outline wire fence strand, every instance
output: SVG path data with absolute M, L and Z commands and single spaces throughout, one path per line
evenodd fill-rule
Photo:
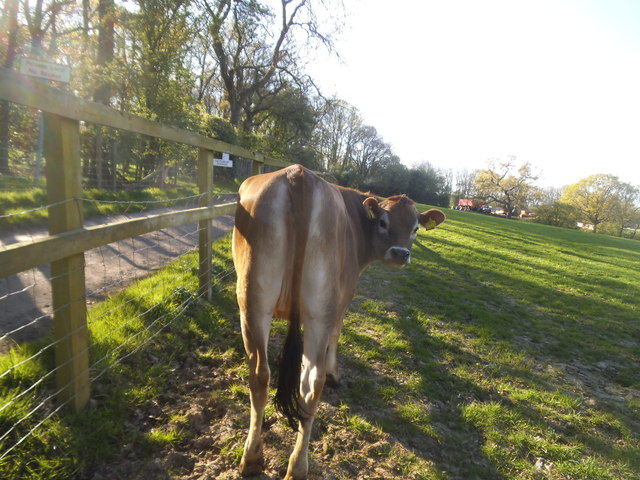
M 104 245 L 84 253 L 84 265 L 61 275 L 52 275 L 48 267 L 42 266 L 2 280 L 0 284 L 0 309 L 15 312 L 16 304 L 25 306 L 25 310 L 17 315 L 19 324 L 10 326 L 8 322 L 0 322 L 0 351 L 10 363 L 0 374 L 0 415 L 15 409 L 17 405 L 26 402 L 32 405 L 17 417 L 9 427 L 0 432 L 0 460 L 5 459 L 51 419 L 76 400 L 74 395 L 60 402 L 60 395 L 72 385 L 73 379 L 63 386 L 53 387 L 57 373 L 82 355 L 89 354 L 91 360 L 87 368 L 94 383 L 116 366 L 142 350 L 185 313 L 191 304 L 205 295 L 193 292 L 177 303 L 167 301 L 175 294 L 161 281 L 142 288 L 129 289 L 120 301 L 102 305 L 99 311 L 90 314 L 86 323 L 74 329 L 61 338 L 51 340 L 27 354 L 19 349 L 14 354 L 14 348 L 26 339 L 39 339 L 41 334 L 36 327 L 48 322 L 60 311 L 70 307 L 75 302 L 85 302 L 89 308 L 112 295 L 116 295 L 129 285 L 159 270 L 171 262 L 178 261 L 180 270 L 173 279 L 185 284 L 197 280 L 197 269 L 189 262 L 179 260 L 183 255 L 197 250 L 200 230 L 197 224 L 188 224 Z M 104 334 L 94 332 L 88 346 L 60 364 L 52 367 L 26 385 L 16 391 L 2 385 L 11 386 L 14 378 L 21 378 L 21 371 L 37 364 L 47 365 L 46 357 L 52 357 L 52 351 L 78 333 L 117 316 L 125 316 Z M 183 208 L 198 204 L 205 193 L 166 200 L 127 202 L 116 200 L 73 199 L 17 213 L 3 214 L 0 219 L 13 219 L 55 206 L 79 200 L 86 203 L 134 208 L 142 215 L 151 215 L 160 209 Z M 68 303 L 52 308 L 51 283 L 81 270 L 86 274 L 86 296 L 70 298 Z M 232 268 L 212 275 L 212 282 L 222 282 L 234 273 Z M 43 231 L 28 234 L 32 240 L 45 236 Z M 115 345 L 105 351 L 103 346 L 116 339 Z M 137 313 L 128 316 L 121 313 L 133 308 Z M 0 245 L 6 245 L 5 239 L 0 238 Z M 145 304 L 149 298 L 155 299 L 151 304 Z M 35 292 L 46 289 L 44 294 Z

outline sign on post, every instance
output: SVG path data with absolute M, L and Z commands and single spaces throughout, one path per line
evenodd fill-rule
M 221 167 L 232 168 L 233 166 L 233 162 L 230 158 L 230 154 L 225 152 L 226 153 L 222 153 L 222 158 L 214 158 L 214 166 Z
M 71 67 L 51 62 L 33 59 L 25 57 L 21 57 L 20 62 L 20 73 L 39 78 L 65 83 L 69 83 L 71 79 Z M 38 141 L 36 147 L 36 158 L 34 174 L 34 183 L 36 187 L 40 187 L 40 166 L 42 161 L 43 139 L 43 117 L 41 112 L 39 123 L 39 130 Z
M 71 67 L 64 65 L 45 61 L 22 57 L 20 63 L 20 73 L 41 78 L 48 80 L 66 83 L 69 83 L 71 79 Z

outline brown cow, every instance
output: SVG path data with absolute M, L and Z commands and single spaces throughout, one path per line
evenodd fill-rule
M 444 213 L 435 209 L 419 214 L 412 200 L 403 195 L 381 200 L 354 190 L 330 184 L 302 166 L 295 165 L 282 170 L 249 178 L 241 186 L 233 236 L 233 257 L 237 275 L 237 293 L 244 344 L 248 357 L 251 406 L 250 426 L 240 467 L 241 475 L 255 475 L 263 471 L 263 460 L 261 432 L 270 376 L 267 353 L 270 326 L 273 316 L 289 319 L 288 333 L 281 354 L 275 402 L 278 409 L 298 432 L 296 444 L 290 457 L 286 479 L 305 479 L 308 471 L 307 451 L 313 421 L 325 380 L 336 384 L 339 379 L 336 357 L 337 344 L 345 312 L 354 294 L 358 277 L 366 265 L 375 260 L 382 260 L 389 265 L 401 267 L 410 262 L 410 248 L 421 225 L 430 230 L 445 220 Z

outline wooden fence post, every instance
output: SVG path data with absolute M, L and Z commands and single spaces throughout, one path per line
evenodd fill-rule
M 57 368 L 56 381 L 59 393 L 58 401 L 63 404 L 68 402 L 76 410 L 82 409 L 87 403 L 90 393 L 88 341 L 84 261 L 84 254 L 80 253 L 51 263 L 51 280 L 54 315 L 54 333 L 57 344 L 55 355 Z M 82 204 L 79 199 L 82 195 L 82 172 L 80 158 L 79 122 L 52 114 L 44 113 L 44 147 L 49 208 L 48 213 L 49 233 L 53 235 L 72 230 L 82 229 L 83 224 Z
M 199 221 L 199 295 L 211 302 L 212 297 L 211 292 L 212 266 L 212 246 L 211 219 Z M 200 195 L 201 194 L 199 206 L 204 207 L 211 206 L 212 202 L 213 170 L 213 151 L 203 148 L 199 148 L 199 154 L 197 180 Z
M 264 165 L 264 160 L 258 161 L 257 159 L 253 159 L 252 162 L 252 175 L 257 175 L 262 173 Z

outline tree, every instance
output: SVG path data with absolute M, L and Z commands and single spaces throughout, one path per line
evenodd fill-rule
M 415 199 L 406 189 L 409 182 L 410 170 L 404 165 L 398 162 L 378 171 L 375 176 L 369 179 L 365 188 L 374 192 L 379 195 L 387 197 L 394 195 L 406 193 L 410 196 Z
M 620 183 L 618 187 L 618 204 L 614 213 L 614 220 L 618 227 L 618 235 L 622 237 L 626 229 L 633 230 L 634 237 L 640 222 L 640 188 L 627 183 Z
M 303 61 L 302 48 L 296 44 L 296 32 L 305 33 L 309 43 L 319 42 L 332 50 L 332 34 L 322 33 L 311 0 L 281 0 L 279 13 L 275 13 L 269 8 L 256 0 L 202 0 L 202 4 L 209 17 L 209 32 L 213 41 L 212 48 L 215 55 L 224 93 L 224 114 L 234 126 L 249 130 L 256 111 L 271 93 L 276 94 L 290 81 L 299 84 L 307 83 L 309 79 L 299 71 Z
M 363 121 L 357 109 L 343 100 L 332 99 L 325 102 L 319 113 L 320 118 L 314 134 L 314 144 L 326 170 L 334 172 L 339 172 L 348 168 L 355 148 L 357 129 L 362 126 Z
M 424 162 L 409 170 L 409 175 L 408 182 L 406 186 L 406 193 L 414 200 L 432 205 L 446 205 L 449 199 L 451 192 L 451 186 L 446 173 L 436 168 L 427 162 Z
M 19 27 L 17 19 L 18 11 L 18 0 L 9 0 L 5 2 L 0 23 L 2 30 L 7 32 L 7 38 L 6 49 L 4 55 L 3 68 L 12 69 L 17 54 L 18 42 L 18 29 Z M 2 99 L 0 102 L 0 174 L 9 174 L 9 141 L 10 105 L 7 100 Z
M 138 0 L 139 12 L 131 18 L 132 35 L 134 40 L 132 47 L 133 60 L 138 67 L 136 71 L 138 78 L 132 85 L 137 104 L 138 114 L 154 120 L 184 127 L 193 127 L 196 123 L 192 117 L 194 115 L 192 91 L 193 79 L 183 62 L 192 34 L 188 20 L 188 0 Z M 139 177 L 158 172 L 158 184 L 163 184 L 167 155 L 162 154 L 164 150 L 180 148 L 174 144 L 170 145 L 151 136 L 146 142 Z
M 0 44 L 0 51 L 2 55 L 2 67 L 9 69 L 13 68 L 18 55 L 26 53 L 35 58 L 40 58 L 46 54 L 48 58 L 54 59 L 59 53 L 58 47 L 60 39 L 77 30 L 73 13 L 75 6 L 71 0 L 36 0 L 32 2 L 28 0 L 8 0 L 3 3 L 0 19 L 0 36 L 2 40 Z M 35 143 L 35 136 L 32 129 L 17 132 L 15 136 L 11 133 L 17 128 L 10 128 L 10 123 L 17 125 L 25 123 L 15 117 L 25 117 L 24 110 L 20 107 L 11 108 L 9 102 L 0 99 L 0 173 L 9 174 L 9 143 L 16 150 L 15 143 L 18 136 L 22 142 L 26 136 Z
M 289 158 L 310 168 L 317 169 L 322 166 L 316 162 L 317 155 L 313 149 L 311 143 L 312 134 L 317 122 L 317 113 L 309 97 L 301 90 L 297 88 L 287 88 L 272 96 L 264 103 L 264 107 L 255 118 L 255 132 L 261 140 L 260 144 L 255 146 L 259 150 L 269 155 L 280 158 Z
M 561 201 L 573 206 L 577 211 L 580 220 L 593 226 L 593 232 L 597 233 L 599 226 L 605 222 L 613 220 L 619 205 L 619 201 L 620 183 L 617 177 L 609 174 L 596 174 L 581 180 L 575 184 L 568 186 L 565 190 L 562 196 Z
M 512 216 L 514 210 L 517 206 L 523 207 L 527 204 L 529 195 L 532 189 L 531 181 L 535 181 L 538 178 L 532 173 L 532 169 L 530 163 L 526 162 L 517 168 L 516 175 L 511 174 L 516 168 L 515 157 L 511 156 L 507 161 L 500 162 L 492 160 L 487 163 L 489 168 L 478 171 L 474 179 L 474 185 L 477 191 L 478 196 L 484 198 L 486 202 L 490 202 L 495 203 L 503 207 L 508 217 Z
M 222 87 L 218 80 L 219 76 L 218 67 L 213 48 L 213 41 L 208 30 L 207 15 L 203 14 L 194 18 L 194 25 L 195 35 L 192 46 L 187 53 L 191 71 L 195 72 L 195 86 L 194 93 L 196 101 L 204 108 L 205 113 L 210 115 L 219 110 L 218 107 L 221 102 L 221 93 Z
M 555 203 L 560 201 L 564 190 L 563 188 L 553 187 L 547 187 L 543 188 L 537 189 L 535 197 L 533 199 L 534 204 L 539 205 L 551 205 Z
M 569 204 L 558 201 L 553 201 L 555 202 L 542 204 L 535 207 L 535 222 L 561 227 L 570 228 L 576 228 L 576 219 L 577 213 L 575 207 Z
M 7 42 L 4 56 L 3 67 L 9 69 L 13 68 L 13 64 L 16 58 L 18 46 L 18 0 L 8 0 L 5 4 L 2 10 L 2 17 L 0 23 L 3 31 L 7 32 Z M 9 115 L 11 110 L 8 101 L 4 99 L 0 101 L 0 174 L 9 174 Z
M 468 198 L 475 195 L 475 189 L 474 180 L 477 174 L 477 170 L 472 170 L 462 169 L 464 170 L 457 171 L 455 175 L 455 194 L 459 196 L 459 198 Z
M 399 158 L 394 154 L 390 145 L 386 143 L 373 126 L 363 125 L 356 130 L 355 149 L 350 159 L 351 167 L 354 171 L 358 179 L 364 181 L 378 170 L 382 169 L 391 164 L 399 162 Z
M 109 75 L 110 66 L 113 60 L 115 43 L 114 39 L 115 31 L 115 20 L 116 16 L 114 0 L 99 0 L 98 5 L 98 13 L 99 17 L 98 26 L 98 48 L 96 64 L 99 79 L 97 88 L 94 93 L 94 101 L 105 105 L 109 105 L 111 98 L 111 79 Z M 97 124 L 96 128 L 95 151 L 95 158 L 96 184 L 97 188 L 103 188 L 103 175 L 104 171 L 103 158 L 103 128 Z M 115 168 L 113 168 L 112 176 L 114 183 L 116 178 Z
M 45 54 L 45 40 L 48 40 L 47 54 L 53 58 L 57 53 L 57 43 L 59 38 L 74 31 L 74 26 L 60 30 L 60 24 L 73 15 L 64 15 L 73 9 L 73 2 L 69 0 L 48 1 L 36 0 L 33 5 L 27 0 L 21 2 L 17 0 L 8 0 L 4 3 L 0 20 L 0 31 L 6 32 L 6 47 L 3 41 L 2 50 L 4 57 L 2 64 L 4 68 L 12 69 L 18 54 L 26 50 L 27 35 L 21 35 L 22 30 L 26 31 L 30 44 L 29 55 L 39 58 Z M 7 101 L 3 100 L 0 103 L 0 173 L 9 174 L 9 167 L 10 113 L 11 109 Z M 24 20 L 25 24 L 20 24 L 20 17 Z M 20 6 L 22 11 L 20 16 Z

